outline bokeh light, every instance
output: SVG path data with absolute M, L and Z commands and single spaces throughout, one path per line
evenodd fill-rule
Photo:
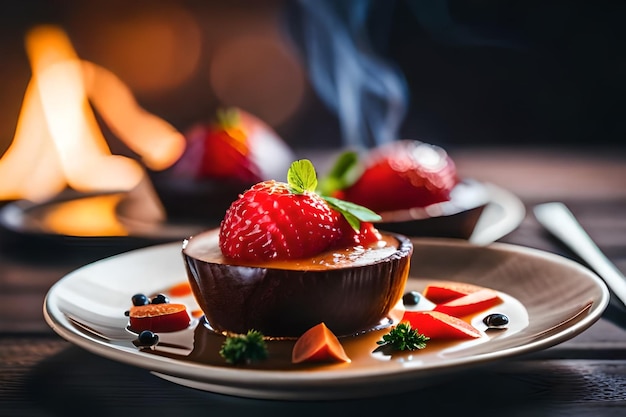
M 243 108 L 272 125 L 277 125 L 289 118 L 298 109 L 303 99 L 305 88 L 305 81 L 302 69 L 292 53 L 286 47 L 281 38 L 268 35 L 263 37 L 251 36 L 232 37 L 226 40 L 217 48 L 212 56 L 209 71 L 210 84 L 215 94 L 224 105 L 234 105 Z
M 202 47 L 202 35 L 195 19 L 187 10 L 174 4 L 161 5 L 155 4 L 134 10 L 130 4 L 124 14 L 101 15 L 83 20 L 88 26 L 79 27 L 79 32 L 88 36 L 81 36 L 83 49 L 91 51 L 91 59 L 114 72 L 136 93 L 163 93 L 178 87 L 190 79 L 198 68 Z

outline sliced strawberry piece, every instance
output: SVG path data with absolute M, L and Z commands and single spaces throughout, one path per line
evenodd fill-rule
M 144 330 L 150 330 L 154 332 L 171 332 L 185 329 L 189 326 L 190 318 L 185 305 L 173 303 L 166 303 L 162 304 L 150 304 L 139 306 L 131 306 L 129 313 L 130 329 L 138 333 Z
M 435 306 L 434 310 L 448 314 L 456 317 L 460 317 L 475 313 L 484 310 L 500 303 L 501 301 L 496 291 L 486 288 L 483 289 Z
M 342 345 L 334 334 L 323 322 L 306 331 L 296 342 L 293 348 L 292 355 L 292 363 L 313 362 L 351 362 L 350 358 L 346 354 Z
M 394 142 L 388 145 L 377 148 L 368 155 L 365 161 L 365 169 L 356 182 L 342 191 L 338 196 L 343 199 L 359 204 L 379 213 L 416 207 L 423 207 L 450 199 L 450 192 L 459 181 L 454 163 L 444 150 L 435 146 L 416 141 L 404 140 Z
M 484 287 L 467 283 L 449 281 L 433 282 L 427 286 L 422 293 L 426 298 L 434 303 L 439 304 L 444 303 L 463 296 L 485 289 Z
M 468 339 L 481 337 L 481 332 L 470 324 L 456 317 L 437 311 L 406 311 L 403 316 L 402 321 L 407 321 L 420 333 L 434 340 L 439 339 Z
M 294 259 L 313 256 L 326 250 L 339 236 L 339 213 L 331 208 L 322 198 L 313 192 L 305 191 L 299 194 L 293 193 L 288 184 L 271 180 L 256 184 L 244 193 L 229 208 L 221 224 L 219 240 L 220 247 L 224 256 L 247 261 L 264 261 L 280 259 Z

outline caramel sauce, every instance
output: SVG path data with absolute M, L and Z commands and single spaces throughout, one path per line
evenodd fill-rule
M 184 248 L 185 252 L 190 256 L 206 262 L 224 264 L 255 267 L 294 270 L 318 270 L 337 269 L 362 266 L 371 264 L 387 258 L 392 255 L 398 250 L 399 244 L 398 240 L 390 235 L 383 234 L 381 240 L 367 247 L 359 246 L 330 250 L 309 258 L 285 260 L 275 260 L 264 262 L 247 262 L 236 259 L 227 258 L 222 255 L 218 242 L 219 236 L 218 231 L 212 230 L 200 234 L 188 240 Z
M 202 310 L 198 309 L 196 310 L 194 310 L 191 312 L 191 316 L 194 318 L 199 318 L 203 316 L 204 314 L 204 312 Z
M 520 301 L 507 294 L 498 291 L 502 303 L 463 319 L 481 331 L 481 337 L 476 339 L 458 340 L 429 340 L 425 349 L 414 351 L 389 351 L 381 348 L 376 344 L 399 320 L 400 315 L 397 310 L 389 316 L 390 326 L 382 326 L 356 335 L 340 337 L 340 341 L 351 362 L 311 363 L 291 364 L 291 354 L 296 339 L 267 339 L 268 354 L 267 360 L 236 366 L 240 369 L 253 369 L 283 371 L 309 371 L 376 368 L 382 366 L 390 366 L 399 368 L 414 367 L 427 367 L 434 363 L 440 363 L 448 358 L 461 357 L 472 354 L 489 352 L 490 342 L 514 336 L 529 325 L 528 313 Z M 203 317 L 195 316 L 189 328 L 176 332 L 159 334 L 160 341 L 155 347 L 142 349 L 147 354 L 162 356 L 185 362 L 221 367 L 233 367 L 219 355 L 219 351 L 226 338 L 223 334 L 213 331 Z M 482 318 L 493 312 L 505 313 L 510 319 L 510 324 L 506 330 L 489 331 L 482 322 Z M 431 280 L 409 278 L 405 291 L 422 291 Z M 428 309 L 427 305 L 418 306 L 409 309 Z M 403 307 L 399 306 L 399 312 L 403 311 Z M 190 306 L 192 312 L 196 310 Z
M 180 283 L 175 285 L 169 288 L 167 292 L 168 292 L 170 296 L 177 297 L 184 297 L 192 294 L 192 290 L 190 285 L 189 282 L 182 282 Z

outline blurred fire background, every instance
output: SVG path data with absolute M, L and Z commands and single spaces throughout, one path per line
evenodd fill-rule
M 426 2 L 421 0 L 372 0 L 362 21 L 373 53 L 400 70 L 409 102 L 397 136 L 418 139 L 446 147 L 492 145 L 624 145 L 626 130 L 626 24 L 626 2 L 617 1 L 579 1 L 507 2 L 488 0 Z M 298 0 L 188 0 L 184 1 L 70 0 L 2 1 L 0 17 L 0 156 L 13 138 L 22 99 L 31 74 L 23 43 L 25 32 L 36 24 L 53 23 L 65 29 L 81 58 L 97 63 L 119 76 L 131 89 L 142 106 L 183 131 L 195 123 L 208 120 L 218 106 L 237 105 L 269 123 L 293 147 L 330 147 L 342 145 L 339 117 L 327 107 L 311 82 L 310 72 L 293 37 L 307 16 Z M 335 0 L 346 10 L 364 3 L 360 0 Z M 313 8 L 333 2 L 313 1 L 308 4 Z

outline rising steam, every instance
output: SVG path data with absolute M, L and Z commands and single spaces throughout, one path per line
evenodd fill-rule
M 384 61 L 374 52 L 367 34 L 367 20 L 372 4 L 372 0 L 346 1 L 320 0 L 299 0 L 292 4 L 293 8 L 287 22 L 293 38 L 298 45 L 308 68 L 311 82 L 322 100 L 338 116 L 344 145 L 355 147 L 371 147 L 397 139 L 398 132 L 407 110 L 408 93 L 403 74 L 389 63 Z

